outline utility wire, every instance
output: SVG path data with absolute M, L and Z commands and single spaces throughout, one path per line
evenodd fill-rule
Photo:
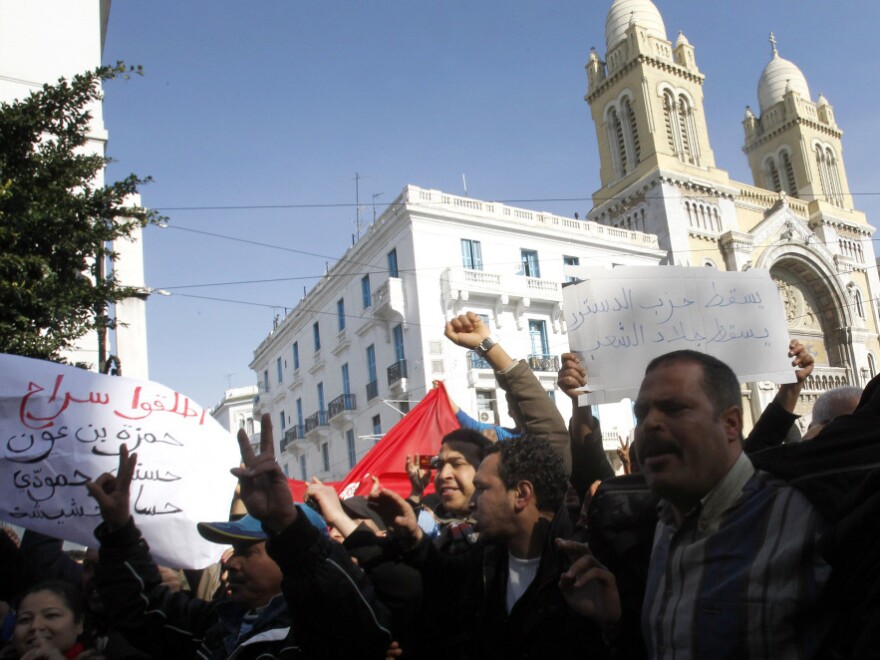
M 157 211 L 164 213 L 174 211 L 186 212 L 191 211 L 263 210 L 302 209 L 343 208 L 354 208 L 366 205 L 362 203 L 340 202 L 331 202 L 327 203 L 313 203 L 246 205 L 206 205 L 184 206 L 152 207 Z M 605 202 L 625 198 L 618 196 L 603 197 L 599 196 L 582 197 L 538 198 L 480 200 L 486 203 L 515 204 Z M 702 200 L 716 199 L 719 195 L 701 195 L 665 194 L 661 199 L 671 199 L 682 198 Z M 434 206 L 447 205 L 443 202 L 433 202 L 422 200 L 416 202 L 411 201 L 405 202 L 408 206 Z M 848 196 L 861 197 L 880 196 L 879 192 L 850 192 Z M 824 199 L 824 194 L 804 195 L 813 199 Z M 774 195 L 778 193 L 768 190 L 767 195 Z M 800 197 L 794 197 L 800 201 L 809 201 Z

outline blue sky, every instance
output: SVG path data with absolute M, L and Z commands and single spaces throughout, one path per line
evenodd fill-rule
M 144 238 L 147 285 L 172 291 L 171 297 L 152 296 L 147 308 L 151 378 L 185 393 L 207 407 L 218 402 L 225 388 L 257 382 L 248 366 L 254 350 L 271 329 L 274 315 L 292 307 L 349 244 L 355 228 L 355 173 L 360 173 L 361 220 L 370 222 L 374 194 L 378 213 L 409 184 L 460 194 L 465 173 L 470 196 L 568 215 L 589 210 L 591 194 L 599 187 L 595 130 L 585 101 L 587 56 L 592 45 L 604 56 L 604 23 L 610 0 L 445 0 L 253 0 L 127 0 L 113 3 L 103 59 L 143 65 L 145 76 L 106 85 L 105 111 L 112 179 L 134 172 L 155 178 L 142 192 L 143 203 L 170 216 L 170 228 L 147 227 Z M 682 30 L 696 49 L 697 65 L 706 76 L 705 107 L 716 164 L 741 181 L 752 182 L 742 153 L 744 106 L 757 107 L 757 78 L 770 57 L 769 32 L 775 31 L 781 55 L 797 64 L 806 75 L 814 101 L 821 91 L 829 100 L 844 134 L 844 161 L 856 204 L 876 225 L 880 207 L 876 150 L 880 137 L 876 113 L 880 58 L 871 29 L 880 21 L 880 4 L 863 2 L 829 3 L 816 0 L 739 1 L 657 0 L 670 40 Z

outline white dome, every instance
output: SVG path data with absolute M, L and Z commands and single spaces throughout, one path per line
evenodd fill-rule
M 632 20 L 636 23 L 647 28 L 649 34 L 660 39 L 667 40 L 665 26 L 661 14 L 651 0 L 614 0 L 606 18 L 606 50 L 609 51 L 625 38 L 625 32 Z
M 807 81 L 804 75 L 798 67 L 790 61 L 780 57 L 774 46 L 773 56 L 771 60 L 765 67 L 761 75 L 758 85 L 758 93 L 759 105 L 762 113 L 777 103 L 783 100 L 785 93 L 789 90 L 794 91 L 809 100 L 811 99 Z

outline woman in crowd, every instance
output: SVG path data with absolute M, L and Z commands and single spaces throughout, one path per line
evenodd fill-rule
M 24 660 L 45 660 L 80 659 L 100 657 L 92 652 L 87 652 L 81 640 L 84 628 L 83 611 L 79 594 L 72 586 L 65 582 L 53 581 L 39 584 L 27 591 L 20 602 L 15 623 L 12 644 L 3 651 L 2 657 Z
M 11 658 L 19 660 L 143 660 L 150 657 L 129 646 L 118 634 L 94 639 L 88 634 L 81 594 L 72 584 L 62 581 L 47 581 L 35 585 L 24 594 L 19 604 L 11 643 L 0 652 L 0 658 Z

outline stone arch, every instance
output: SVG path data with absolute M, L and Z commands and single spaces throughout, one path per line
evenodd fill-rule
M 770 272 L 779 289 L 787 319 L 789 333 L 806 344 L 814 354 L 817 366 L 846 367 L 848 352 L 839 329 L 852 325 L 851 312 L 848 297 L 839 284 L 834 271 L 822 267 L 820 259 L 804 250 L 800 251 L 789 247 L 786 251 L 779 253 L 769 266 Z

